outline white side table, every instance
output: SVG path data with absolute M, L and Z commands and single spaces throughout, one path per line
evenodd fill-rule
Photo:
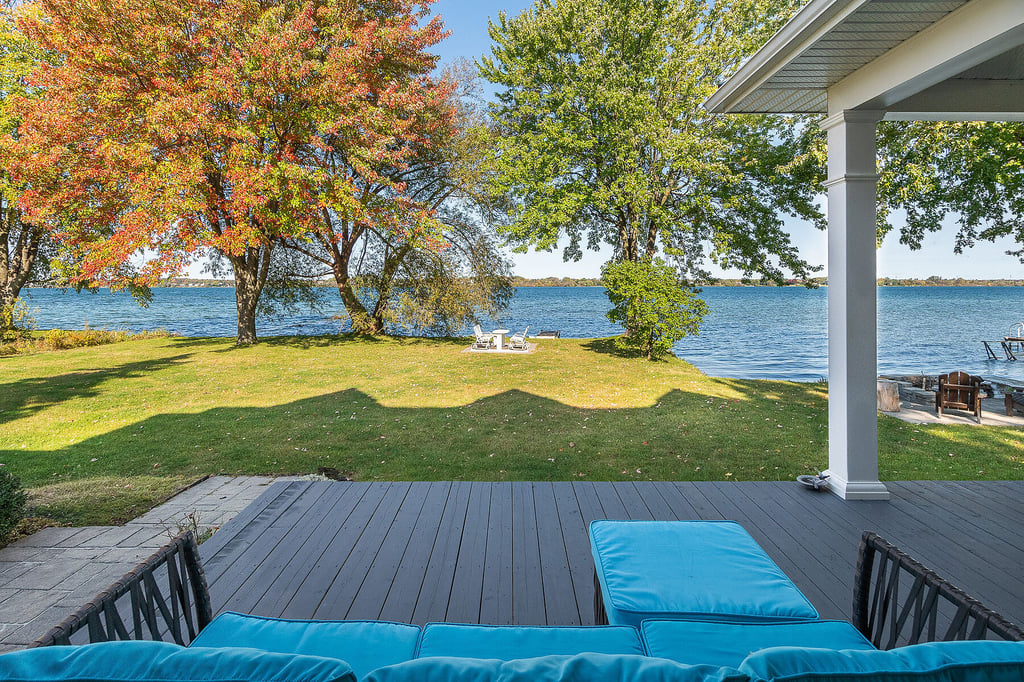
M 496 336 L 496 346 L 499 351 L 504 347 L 504 336 L 509 333 L 510 330 L 506 329 L 496 329 L 491 332 Z

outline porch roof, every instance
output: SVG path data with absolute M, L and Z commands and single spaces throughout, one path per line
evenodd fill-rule
M 1024 4 L 1016 0 L 811 0 L 704 104 L 711 111 L 729 113 L 828 113 L 859 108 L 884 111 L 887 119 L 1020 120 L 1024 78 Z

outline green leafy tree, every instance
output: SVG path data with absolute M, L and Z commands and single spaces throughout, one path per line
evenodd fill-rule
M 477 76 L 469 63 L 457 62 L 444 70 L 443 81 L 454 86 L 445 99 L 436 103 L 438 110 L 448 113 L 422 137 L 407 144 L 408 153 L 388 167 L 377 167 L 372 177 L 364 177 L 340 155 L 334 166 L 340 173 L 351 174 L 369 197 L 386 196 L 399 186 L 410 203 L 421 209 L 438 231 L 425 238 L 349 214 L 325 210 L 322 228 L 310 234 L 281 240 L 287 249 L 301 255 L 284 281 L 301 282 L 332 275 L 354 332 L 380 335 L 394 328 L 448 335 L 458 331 L 481 314 L 494 318 L 507 306 L 512 294 L 509 263 L 502 256 L 492 230 L 494 203 L 487 190 L 494 134 L 485 117 Z
M 824 168 L 813 149 L 818 130 L 800 120 L 761 116 L 724 116 L 707 113 L 700 105 L 741 61 L 769 37 L 801 2 L 785 0 L 538 0 L 531 9 L 512 19 L 503 13 L 490 26 L 493 56 L 480 60 L 481 75 L 501 87 L 491 113 L 502 131 L 492 189 L 510 202 L 503 234 L 519 249 L 553 250 L 565 242 L 564 259 L 578 261 L 584 250 L 612 244 L 617 261 L 638 263 L 662 255 L 683 275 L 698 282 L 708 278 L 707 261 L 782 283 L 788 275 L 805 280 L 816 268 L 801 259 L 782 223 L 787 213 L 823 227 L 825 220 L 815 200 Z
M 676 340 L 698 331 L 699 324 L 708 311 L 707 306 L 685 282 L 680 280 L 676 270 L 658 259 L 652 261 L 620 261 L 606 264 L 602 270 L 602 278 L 613 307 L 607 314 L 608 319 L 627 327 L 628 333 L 619 339 L 619 343 L 640 351 L 650 360 L 667 354 Z
M 885 122 L 879 125 L 877 136 L 880 162 L 878 221 L 880 239 L 895 229 L 892 212 L 902 208 L 907 219 L 900 227 L 900 241 L 914 249 L 920 248 L 927 234 L 941 229 L 948 216 L 957 215 L 958 230 L 954 250 L 960 254 L 979 240 L 992 242 L 1005 237 L 1012 237 L 1021 247 L 1007 252 L 1024 261 L 1024 124 L 1017 122 Z

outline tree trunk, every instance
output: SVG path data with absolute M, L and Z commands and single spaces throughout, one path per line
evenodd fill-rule
M 332 271 L 341 300 L 349 315 L 354 333 L 375 335 L 383 332 L 383 325 L 376 322 L 359 299 L 353 287 L 349 273 L 349 266 L 354 246 L 363 232 L 363 228 L 354 228 L 350 234 L 346 229 L 343 238 L 340 242 L 329 242 L 325 240 L 320 243 L 331 253 L 332 265 Z
M 877 382 L 877 410 L 884 412 L 900 412 L 899 385 L 896 381 L 892 381 L 879 379 Z
M 351 285 L 350 280 L 346 277 L 344 283 L 338 283 L 339 293 L 351 320 L 352 331 L 357 334 L 377 335 L 383 332 L 383 325 L 379 323 L 375 317 L 368 312 L 359 299 Z
M 11 287 L 7 286 L 2 282 L 0 282 L 0 309 L 7 309 L 8 307 L 12 307 L 20 292 L 14 291 Z
M 23 287 L 32 280 L 40 245 L 44 234 L 43 230 L 21 222 L 20 213 L 15 207 L 8 205 L 0 208 L 0 309 L 6 309 L 13 306 Z
M 236 344 L 241 345 L 249 345 L 257 343 L 256 318 L 258 304 L 269 270 L 271 246 L 248 247 L 241 256 L 227 255 L 234 269 L 236 298 L 237 322 L 237 333 Z
M 392 285 L 401 264 L 412 249 L 412 245 L 404 244 L 385 257 L 377 294 L 377 298 L 371 318 L 371 325 L 375 328 L 374 334 L 383 334 L 387 330 L 384 315 L 390 301 L 390 295 L 392 291 Z

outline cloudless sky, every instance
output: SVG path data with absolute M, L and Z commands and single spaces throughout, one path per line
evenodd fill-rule
M 981 243 L 961 256 L 953 254 L 955 230 L 951 222 L 942 232 L 929 236 L 921 250 L 913 251 L 899 243 L 897 235 L 889 235 L 878 253 L 878 277 L 927 277 L 933 275 L 970 278 L 1024 278 L 1024 266 L 1014 257 L 1005 255 L 1005 251 L 1015 246 L 1011 239 L 997 244 Z M 488 20 L 495 19 L 502 10 L 512 17 L 533 4 L 530 0 L 502 0 L 496 3 L 485 0 L 438 0 L 433 7 L 442 17 L 451 35 L 434 48 L 444 62 L 460 57 L 472 60 L 490 52 L 490 39 L 487 32 Z M 512 254 L 515 274 L 527 277 L 566 276 L 576 277 L 597 276 L 602 264 L 611 254 L 587 252 L 582 261 L 575 263 L 563 263 L 560 252 L 550 253 L 531 252 L 527 254 Z M 794 222 L 788 225 L 793 238 L 805 259 L 812 263 L 824 265 L 827 259 L 827 235 L 808 226 Z M 738 276 L 737 274 L 718 271 L 718 276 Z

